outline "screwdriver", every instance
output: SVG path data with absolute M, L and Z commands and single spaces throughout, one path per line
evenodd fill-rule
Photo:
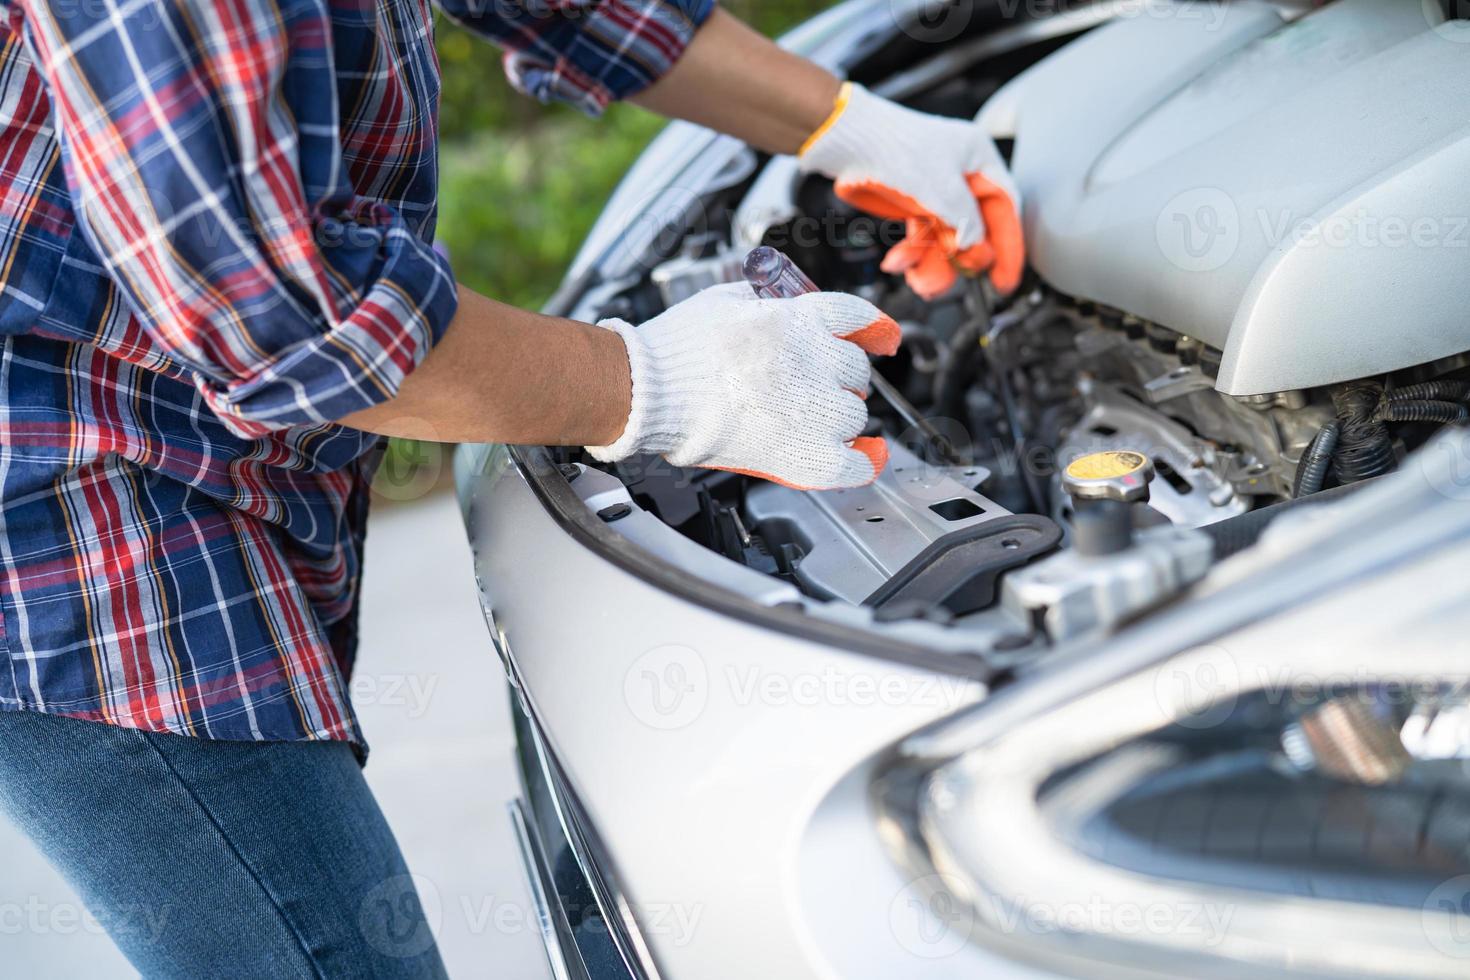
M 809 277 L 786 255 L 774 247 L 762 245 L 750 250 L 743 261 L 743 274 L 760 298 L 790 298 L 819 290 Z M 906 423 L 918 429 L 945 460 L 957 464 L 961 462 L 947 438 L 890 382 L 875 367 L 871 367 L 870 374 L 873 389 L 885 400 Z

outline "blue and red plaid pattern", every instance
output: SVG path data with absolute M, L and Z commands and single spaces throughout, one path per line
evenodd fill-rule
M 56 713 L 137 728 L 224 739 L 341 739 L 362 743 L 345 688 L 352 666 L 367 488 L 382 440 L 330 421 L 388 399 L 446 328 L 457 306 L 450 266 L 430 247 L 436 218 L 438 69 L 427 0 L 0 0 L 0 643 L 0 708 Z M 713 0 L 591 0 L 579 3 L 449 0 L 445 11 L 508 48 L 513 80 L 539 97 L 569 99 L 592 112 L 651 83 L 675 61 Z

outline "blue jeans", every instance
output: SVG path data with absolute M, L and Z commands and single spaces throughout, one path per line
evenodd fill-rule
M 136 969 L 147 977 L 443 977 L 443 966 L 400 851 L 362 776 L 353 751 L 346 743 L 256 743 L 212 741 L 138 731 L 27 712 L 0 711 L 0 805 L 67 878 Z

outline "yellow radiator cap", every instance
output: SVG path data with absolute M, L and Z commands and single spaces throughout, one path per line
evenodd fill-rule
M 1075 479 L 1105 479 L 1125 477 L 1142 469 L 1148 464 L 1148 459 L 1141 454 L 1130 451 L 1106 451 L 1084 455 L 1074 460 L 1066 469 L 1067 475 Z
M 1063 489 L 1072 496 L 1084 499 L 1109 499 L 1128 501 L 1146 498 L 1149 483 L 1154 476 L 1154 468 L 1150 459 L 1144 454 L 1128 450 L 1108 450 L 1080 456 L 1065 467 L 1062 478 Z

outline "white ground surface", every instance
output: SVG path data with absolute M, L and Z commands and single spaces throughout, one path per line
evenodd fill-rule
M 467 546 L 452 494 L 440 492 L 413 503 L 376 507 L 369 532 L 361 625 L 363 637 L 354 696 L 373 753 L 366 773 L 420 883 L 426 907 L 439 921 L 437 935 L 451 977 L 536 979 L 548 975 L 503 805 L 517 791 L 504 683 L 478 608 Z M 0 978 L 136 977 L 112 943 L 86 920 L 74 895 L 24 838 L 0 817 Z

